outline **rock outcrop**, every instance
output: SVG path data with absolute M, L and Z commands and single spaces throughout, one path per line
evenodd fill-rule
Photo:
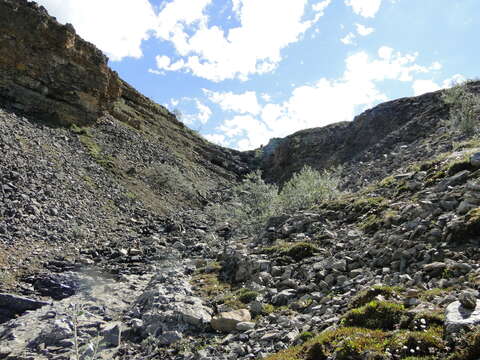
M 113 102 L 121 95 L 121 82 L 116 73 L 109 68 L 107 57 L 93 45 L 80 38 L 71 25 L 61 25 L 54 18 L 50 17 L 44 8 L 26 0 L 1 0 L 0 5 L 0 104 L 54 124 L 74 124 L 81 125 L 94 123 L 103 111 L 112 110 Z

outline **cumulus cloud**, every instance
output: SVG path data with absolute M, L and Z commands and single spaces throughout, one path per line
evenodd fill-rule
M 374 28 L 368 27 L 364 25 L 356 23 L 356 29 L 357 33 L 361 36 L 366 36 L 374 32 Z
M 381 5 L 382 0 L 345 0 L 346 5 L 351 7 L 356 14 L 366 18 L 374 18 L 379 9 Z
M 378 49 L 376 56 L 372 57 L 363 51 L 358 52 L 349 56 L 345 59 L 345 70 L 342 77 L 335 79 L 322 78 L 312 85 L 299 86 L 293 89 L 288 99 L 281 103 L 276 104 L 270 102 L 263 106 L 257 117 L 252 114 L 235 116 L 225 121 L 217 128 L 217 132 L 225 136 L 224 143 L 242 150 L 255 148 L 267 143 L 271 137 L 282 137 L 302 129 L 321 126 L 336 122 L 352 120 L 357 113 L 382 101 L 386 101 L 388 97 L 377 86 L 386 80 L 391 80 L 414 83 L 417 75 L 426 74 L 439 66 L 435 63 L 430 66 L 423 66 L 416 63 L 418 54 L 402 54 L 387 46 Z
M 346 45 L 350 45 L 354 44 L 354 39 L 356 38 L 355 34 L 351 33 L 348 33 L 346 36 L 340 39 L 341 42 Z
M 355 44 L 355 41 L 354 41 L 357 37 L 357 35 L 362 36 L 366 36 L 374 32 L 374 28 L 368 27 L 357 23 L 356 25 L 355 23 L 356 29 L 356 34 L 350 31 L 347 35 L 340 39 L 341 42 L 346 45 L 351 45 Z
M 172 0 L 159 12 L 157 35 L 160 39 L 171 42 L 175 47 L 180 57 L 174 61 L 160 57 L 159 69 L 170 71 L 184 70 L 196 76 L 217 82 L 229 79 L 247 80 L 250 75 L 272 72 L 282 59 L 281 50 L 300 39 L 303 34 L 321 17 L 331 0 L 323 0 L 312 5 L 310 19 L 305 19 L 307 0 L 285 0 L 280 2 L 276 0 L 232 0 L 232 9 L 238 17 L 240 26 L 225 30 L 215 25 L 210 27 L 206 10 L 213 0 Z
M 434 91 L 439 90 L 441 87 L 436 83 L 432 80 L 415 80 L 412 85 L 413 91 L 414 89 L 414 94 L 415 96 Z
M 150 31 L 156 27 L 156 16 L 152 7 L 148 0 L 62 0 L 35 0 L 43 6 L 62 23 L 72 23 L 78 34 L 88 41 L 92 42 L 109 56 L 113 60 L 117 61 L 127 57 L 138 58 L 142 56 L 141 42 L 150 37 Z
M 215 92 L 204 89 L 204 93 L 206 94 L 210 101 L 219 105 L 223 111 L 232 111 L 243 114 L 247 114 L 258 115 L 261 109 L 261 107 L 258 102 L 256 92 L 252 91 L 248 91 L 244 93 L 240 94 L 235 94 L 231 92 Z
M 439 90 L 444 88 L 448 88 L 463 82 L 467 79 L 463 75 L 459 74 L 456 74 L 451 77 L 446 79 L 440 84 L 439 84 L 434 81 L 430 79 L 419 80 L 415 80 L 412 84 L 412 88 L 415 96 L 420 95 L 425 93 Z M 438 68 L 434 63 L 433 68 Z

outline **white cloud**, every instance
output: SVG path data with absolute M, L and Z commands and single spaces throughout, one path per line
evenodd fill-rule
M 439 90 L 441 87 L 433 81 L 431 80 L 415 80 L 412 85 L 413 91 L 414 89 L 414 94 L 415 96 L 434 91 Z
M 366 36 L 374 32 L 374 28 L 368 27 L 364 25 L 356 23 L 356 29 L 357 33 L 361 36 Z
M 181 58 L 172 63 L 168 63 L 162 58 L 160 65 L 162 70 L 175 71 L 182 70 L 190 72 L 194 75 L 218 82 L 227 79 L 234 79 L 247 80 L 250 75 L 271 72 L 277 67 L 282 58 L 281 50 L 290 44 L 298 41 L 303 34 L 323 15 L 325 8 L 329 5 L 331 0 L 326 0 L 316 3 L 312 8 L 314 12 L 308 20 L 304 19 L 306 4 L 308 0 L 237 0 L 233 1 L 233 9 L 237 14 L 241 25 L 225 31 L 217 26 L 209 26 L 205 8 L 210 4 L 212 0 L 173 0 L 162 9 L 159 15 L 157 35 L 160 39 L 172 42 Z
M 370 17 L 371 19 L 375 16 L 379 9 L 381 5 L 382 0 L 345 0 L 346 5 L 351 7 L 356 14 L 366 18 Z
M 225 142 L 229 145 L 243 150 L 254 148 L 267 143 L 271 137 L 283 137 L 301 129 L 322 126 L 335 122 L 352 120 L 358 112 L 388 99 L 386 95 L 379 89 L 378 85 L 385 80 L 392 80 L 406 82 L 415 82 L 415 75 L 429 73 L 435 66 L 421 66 L 416 63 L 418 54 L 402 54 L 387 46 L 379 48 L 377 56 L 373 58 L 363 51 L 358 52 L 345 59 L 345 70 L 343 76 L 338 79 L 332 79 L 322 78 L 312 85 L 305 85 L 294 88 L 288 99 L 280 104 L 269 103 L 265 105 L 257 116 L 249 115 L 234 116 L 217 128 L 218 132 L 225 136 Z
M 412 83 L 412 87 L 415 96 L 445 88 L 448 88 L 463 82 L 467 79 L 463 75 L 459 74 L 456 74 L 451 77 L 444 80 L 441 85 L 438 84 L 434 81 L 430 79 L 422 80 L 416 80 Z M 440 65 L 441 69 L 441 65 L 437 62 L 430 67 L 436 71 L 438 67 L 436 64 Z
M 231 92 L 224 92 L 224 93 L 209 91 L 211 90 L 204 89 L 204 93 L 206 94 L 210 101 L 219 105 L 223 111 L 231 111 L 236 112 L 242 114 L 249 114 L 256 115 L 260 113 L 261 107 L 258 102 L 256 92 L 252 91 L 248 91 L 242 94 L 235 94 Z
M 203 135 L 207 140 L 218 145 L 224 146 L 228 146 L 228 142 L 225 137 L 224 135 L 218 134 L 207 134 Z
M 210 108 L 198 100 L 196 100 L 196 104 L 198 111 L 198 119 L 201 124 L 206 124 L 210 118 L 212 114 L 212 112 Z
M 349 33 L 344 37 L 340 39 L 341 42 L 346 45 L 350 45 L 354 44 L 355 34 L 351 33 Z
M 43 6 L 62 23 L 69 23 L 73 24 L 78 34 L 88 41 L 92 42 L 109 56 L 113 60 L 120 60 L 125 57 L 131 57 L 138 58 L 142 56 L 141 42 L 149 38 L 149 31 L 155 27 L 156 17 L 149 0 L 55 0 L 35 0 Z

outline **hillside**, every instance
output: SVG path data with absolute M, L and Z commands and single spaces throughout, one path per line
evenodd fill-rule
M 108 59 L 91 44 L 81 39 L 71 25 L 61 25 L 36 3 L 20 0 L 0 0 L 0 197 L 0 359 L 268 359 L 272 360 L 389 359 L 476 359 L 480 354 L 479 276 L 480 200 L 480 141 L 474 130 L 466 131 L 451 120 L 463 98 L 445 101 L 452 89 L 390 101 L 363 112 L 350 122 L 303 130 L 251 152 L 240 152 L 211 144 L 178 121 L 173 114 L 136 91 L 108 67 Z M 245 190 L 245 175 L 261 167 L 266 182 L 283 186 L 306 165 L 319 170 L 338 168 L 339 192 L 296 208 L 276 208 L 258 229 L 243 231 L 246 224 L 236 222 L 238 213 L 257 203 L 240 201 L 253 194 L 268 195 L 274 185 Z M 480 82 L 474 81 L 457 88 L 478 101 Z M 475 127 L 480 110 L 473 108 Z

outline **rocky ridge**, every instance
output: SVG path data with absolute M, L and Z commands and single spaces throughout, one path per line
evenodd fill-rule
M 218 224 L 205 205 L 221 201 L 239 176 L 255 168 L 253 155 L 209 145 L 183 126 L 167 110 L 145 98 L 109 70 L 102 53 L 76 36 L 71 26 L 60 25 L 32 2 L 1 0 L 0 45 L 0 146 L 3 155 L 0 159 L 0 359 L 85 359 L 94 357 L 108 359 L 398 359 L 475 359 L 480 353 L 478 324 L 480 205 L 480 142 L 474 134 L 462 134 L 447 125 L 448 107 L 441 101 L 440 92 L 383 104 L 360 115 L 353 122 L 300 132 L 267 149 L 263 164 L 268 179 L 283 182 L 282 167 L 289 174 L 307 164 L 320 168 L 343 165 L 344 195 L 304 211 L 271 217 L 262 232 L 246 238 L 230 237 L 228 224 Z M 99 75 L 95 83 L 82 75 L 84 71 Z M 17 25 L 23 21 L 32 32 L 23 32 Z M 469 84 L 470 91 L 478 91 L 478 81 Z M 31 44 L 39 36 L 39 48 Z

